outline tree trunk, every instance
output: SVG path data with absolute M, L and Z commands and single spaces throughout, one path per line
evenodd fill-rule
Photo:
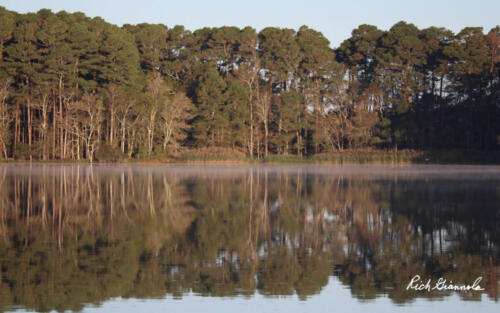
M 63 146 L 64 158 L 68 157 L 67 156 L 67 144 L 68 132 L 65 132 L 64 135 L 64 142 Z
M 151 157 L 152 149 L 152 131 L 149 127 L 148 129 L 148 157 Z
M 47 152 L 47 142 L 46 137 L 47 139 L 48 121 L 48 94 L 42 101 L 42 123 L 41 130 L 42 150 L 42 157 L 43 161 L 48 159 Z
M 300 156 L 301 156 L 301 151 L 300 146 L 301 148 L 301 143 L 300 138 L 299 131 L 296 131 L 297 143 L 297 155 Z
M 54 90 L 52 90 L 53 96 L 53 102 L 52 117 L 53 121 L 52 138 L 52 156 L 55 160 L 56 156 L 56 136 L 57 138 L 56 131 L 57 128 L 56 123 L 56 101 L 55 94 Z
M 250 136 L 249 149 L 249 153 L 250 157 L 253 157 L 254 153 L 254 140 L 253 123 L 253 113 L 251 108 L 250 113 Z
M 77 160 L 80 160 L 80 156 L 81 152 L 80 153 L 80 148 L 81 142 L 80 144 L 80 139 L 77 135 L 76 138 L 77 136 L 76 141 L 76 156 Z
M 63 141 L 64 140 L 63 135 L 64 131 L 63 126 L 63 113 L 62 92 L 62 76 L 60 73 L 59 78 L 59 88 L 58 92 L 59 110 L 59 123 L 60 121 L 59 129 L 60 135 L 59 139 L 60 139 L 59 143 L 60 147 L 60 155 L 61 159 L 65 158 L 64 152 Z
M 27 123 L 28 133 L 28 140 L 29 154 L 30 162 L 32 159 L 32 127 L 31 108 L 31 102 L 29 98 L 27 101 L 27 119 L 28 125 Z
M 114 105 L 113 101 L 111 101 L 110 112 L 110 125 L 109 138 L 109 142 L 111 146 L 113 146 L 114 130 L 114 114 L 115 116 L 114 109 Z
M 278 144 L 279 142 L 278 148 L 278 152 L 279 154 L 283 154 L 283 148 L 280 141 L 281 136 L 282 132 L 282 121 L 281 110 L 279 114 L 278 129 Z
M 264 124 L 265 135 L 264 139 L 265 143 L 264 141 L 265 148 L 264 155 L 266 158 L 268 155 L 268 134 L 269 136 L 268 124 L 267 117 L 265 117 Z
M 19 142 L 20 138 L 20 107 L 18 102 L 16 101 L 15 121 L 14 126 L 14 138 L 13 153 L 15 156 L 17 148 L 17 143 Z
M 123 123 L 122 128 L 122 134 L 121 145 L 121 149 L 122 153 L 125 153 L 125 148 L 126 132 L 125 126 Z

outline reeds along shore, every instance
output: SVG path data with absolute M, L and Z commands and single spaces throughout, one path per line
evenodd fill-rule
M 309 156 L 299 156 L 291 154 L 287 155 L 270 155 L 266 157 L 257 158 L 250 158 L 243 153 L 229 149 L 199 149 L 182 153 L 169 159 L 172 162 L 178 161 L 183 162 L 215 162 L 219 161 L 249 163 L 296 163 L 313 164 L 317 163 L 334 164 L 500 164 L 500 153 L 496 152 L 480 151 L 450 151 L 446 150 L 440 151 L 394 150 L 360 149 L 350 149 L 341 151 L 321 153 Z
M 300 156 L 292 154 L 260 156 L 250 157 L 242 151 L 226 148 L 199 148 L 197 149 L 185 149 L 172 155 L 160 154 L 154 154 L 150 157 L 138 158 L 131 158 L 119 153 L 98 153 L 92 162 L 119 163 L 196 163 L 224 163 L 247 164 L 272 163 L 311 164 L 373 164 L 400 165 L 423 164 L 488 164 L 493 165 L 500 164 L 500 152 L 447 150 L 423 151 L 405 149 L 401 150 L 361 149 L 349 149 L 340 151 L 320 153 L 308 156 Z M 34 160 L 34 162 L 57 163 L 89 163 L 87 159 L 75 160 L 50 160 L 44 161 Z M 0 162 L 8 163 L 25 162 L 29 160 L 4 159 L 0 158 Z

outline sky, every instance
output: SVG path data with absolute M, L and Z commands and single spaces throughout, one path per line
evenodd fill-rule
M 62 10 L 69 12 L 80 11 L 91 17 L 99 16 L 114 24 L 161 23 L 170 27 L 176 25 L 184 25 L 187 29 L 194 30 L 204 27 L 234 26 L 243 27 L 248 25 L 260 30 L 268 26 L 284 27 L 297 29 L 304 24 L 323 33 L 330 41 L 332 47 L 337 47 L 350 36 L 353 29 L 362 24 L 370 24 L 386 30 L 401 20 L 412 23 L 421 28 L 432 26 L 445 27 L 457 33 L 466 26 L 481 26 L 487 32 L 500 23 L 500 0 L 386 0 L 382 1 L 368 0 L 303 0 L 299 1 L 261 0 L 240 1 L 234 0 L 118 0 L 0 0 L 0 6 L 20 13 L 35 12 L 42 8 L 48 8 L 55 12 Z

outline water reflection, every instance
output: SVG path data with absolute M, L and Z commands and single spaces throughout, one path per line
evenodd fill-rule
M 416 274 L 435 279 L 443 277 L 458 283 L 471 283 L 479 276 L 484 277 L 482 284 L 488 297 L 496 301 L 499 297 L 500 181 L 493 176 L 486 178 L 468 173 L 466 177 L 435 173 L 391 171 L 330 171 L 323 168 L 244 167 L 240 168 L 210 167 L 74 166 L 0 166 L 0 312 L 16 305 L 39 311 L 81 310 L 87 303 L 98 303 L 114 297 L 134 298 L 181 297 L 188 292 L 212 296 L 252 296 L 257 292 L 265 296 L 298 295 L 300 299 L 319 293 L 333 275 L 350 289 L 353 297 L 365 301 L 385 294 L 396 303 L 407 303 L 419 297 L 440 298 L 450 296 L 451 292 L 418 292 L 405 290 L 410 278 Z M 481 292 L 459 292 L 463 300 L 481 300 Z

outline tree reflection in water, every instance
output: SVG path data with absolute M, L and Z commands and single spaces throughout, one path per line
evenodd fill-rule
M 46 165 L 26 166 L 0 166 L 0 311 L 16 305 L 41 311 L 81 310 L 87 303 L 97 303 L 113 297 L 156 298 L 169 294 L 180 298 L 187 292 L 212 296 L 251 296 L 257 292 L 269 296 L 297 294 L 301 300 L 318 293 L 334 275 L 351 290 L 353 296 L 361 300 L 387 295 L 395 302 L 404 303 L 419 297 L 445 297 L 452 292 L 413 292 L 405 290 L 410 278 L 417 274 L 434 279 L 444 277 L 457 283 L 472 283 L 478 276 L 484 276 L 482 286 L 489 297 L 497 301 L 500 295 L 498 277 L 500 209 L 500 182 L 448 177 L 427 177 L 393 174 L 385 175 L 314 172 L 305 167 L 292 168 L 250 167 L 240 169 L 127 166 Z M 481 300 L 480 292 L 461 293 L 463 300 Z

